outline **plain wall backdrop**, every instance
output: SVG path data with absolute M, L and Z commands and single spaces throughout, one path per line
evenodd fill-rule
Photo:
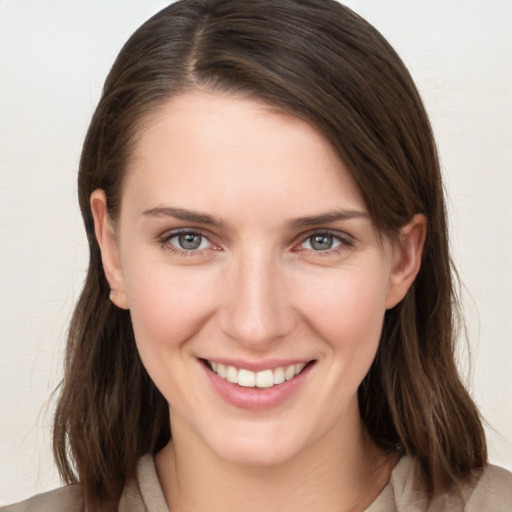
M 138 25 L 169 2 L 147 0 L 0 0 L 0 504 L 12 502 L 59 485 L 50 450 L 50 428 L 54 402 L 48 398 L 60 379 L 65 336 L 71 312 L 85 274 L 88 250 L 76 199 L 76 176 L 81 144 L 106 75 L 121 46 Z M 376 26 L 392 44 L 408 66 L 422 94 L 437 137 L 449 201 L 453 255 L 466 288 L 464 295 L 471 355 L 462 345 L 459 365 L 486 420 L 491 461 L 512 469 L 512 276 L 511 264 L 512 230 L 512 0 L 456 0 L 352 0 L 345 3 Z

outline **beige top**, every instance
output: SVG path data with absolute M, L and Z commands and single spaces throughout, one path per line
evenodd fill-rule
M 488 466 L 480 477 L 472 485 L 437 496 L 428 507 L 425 490 L 417 485 L 415 460 L 404 455 L 393 471 L 389 482 L 366 512 L 512 512 L 512 473 L 495 466 Z M 169 512 L 157 475 L 153 459 L 150 455 L 145 455 L 139 462 L 136 481 L 129 482 L 124 489 L 119 506 L 119 512 Z M 18 504 L 0 508 L 0 512 L 78 512 L 82 505 L 79 485 L 70 485 L 31 498 Z

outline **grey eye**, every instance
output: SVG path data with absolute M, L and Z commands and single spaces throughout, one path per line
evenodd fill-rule
M 177 240 L 179 247 L 185 250 L 193 250 L 197 249 L 201 246 L 203 238 L 202 235 L 194 233 L 182 233 L 177 236 Z
M 213 245 L 210 241 L 207 236 L 197 231 L 180 230 L 180 231 L 163 236 L 161 240 L 162 246 L 172 248 L 179 253 L 200 254 L 200 251 L 213 248 Z
M 331 235 L 314 235 L 309 238 L 309 241 L 312 249 L 320 251 L 325 250 L 332 249 L 334 242 L 334 237 Z
M 327 233 L 317 233 L 308 237 L 302 242 L 301 247 L 303 249 L 315 251 L 319 252 L 324 251 L 328 251 L 336 248 L 344 244 L 346 245 L 346 242 L 342 242 L 336 235 Z

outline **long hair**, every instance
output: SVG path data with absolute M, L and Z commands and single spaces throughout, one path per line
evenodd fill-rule
M 88 274 L 70 326 L 64 376 L 54 422 L 54 454 L 63 479 L 82 484 L 85 504 L 93 510 L 115 510 L 125 482 L 134 476 L 138 458 L 145 453 L 156 453 L 171 438 L 167 403 L 149 378 L 137 353 L 129 312 L 117 309 L 109 300 L 109 288 L 104 275 L 89 203 L 90 193 L 99 188 L 106 192 L 109 213 L 114 220 L 119 212 L 123 178 L 136 138 L 145 120 L 174 95 L 194 89 L 240 93 L 264 102 L 310 123 L 329 141 L 359 186 L 373 223 L 383 236 L 393 237 L 417 212 L 427 216 L 428 227 L 421 269 L 405 298 L 386 314 L 379 348 L 372 367 L 359 388 L 360 415 L 369 434 L 377 444 L 389 452 L 399 446 L 418 460 L 430 492 L 459 482 L 486 463 L 486 443 L 478 412 L 460 380 L 454 360 L 456 305 L 441 177 L 435 143 L 425 110 L 409 73 L 396 53 L 375 28 L 349 9 L 332 0 L 182 0 L 167 7 L 141 26 L 123 47 L 110 72 L 86 137 L 79 168 L 79 201 L 89 242 L 90 258 Z

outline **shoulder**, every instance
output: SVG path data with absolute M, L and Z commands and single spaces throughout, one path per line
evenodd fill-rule
M 139 460 L 136 477 L 126 483 L 121 496 L 118 509 L 121 512 L 146 511 L 159 512 L 169 512 L 164 497 L 158 478 L 152 455 L 145 455 Z M 81 485 L 73 484 L 34 496 L 28 500 L 4 507 L 0 507 L 0 512 L 80 512 L 84 511 Z
M 0 512 L 78 512 L 82 510 L 82 499 L 81 490 L 79 485 L 74 484 L 62 487 L 51 491 L 36 495 L 29 499 L 15 504 L 4 507 L 0 507 Z
M 512 473 L 500 467 L 490 465 L 486 467 L 481 476 L 476 483 L 466 503 L 466 510 L 469 512 L 485 510 L 502 511 L 512 511 Z
M 501 512 L 512 512 L 512 473 L 502 468 L 490 465 L 485 467 L 483 471 L 475 472 L 466 484 L 452 488 L 448 491 L 436 495 L 430 500 L 420 472 L 418 463 L 414 458 L 403 456 L 393 471 L 390 481 L 378 498 L 366 512 L 386 512 L 392 510 L 398 512 L 460 512 L 480 512 L 484 511 Z

